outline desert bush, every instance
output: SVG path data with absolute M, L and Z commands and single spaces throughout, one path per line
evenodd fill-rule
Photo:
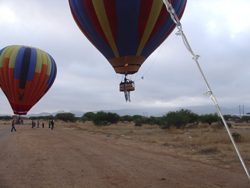
M 242 118 L 241 119 L 246 122 L 248 123 L 250 119 L 250 116 L 242 116 Z
M 227 123 L 228 127 L 231 128 L 232 126 L 232 124 L 231 123 Z
M 111 112 L 105 113 L 107 112 L 99 111 L 101 112 L 97 112 L 92 118 L 94 124 L 100 126 L 102 125 L 117 124 L 118 120 L 119 122 L 120 116 L 118 114 L 114 113 L 109 113 Z
M 0 116 L 0 120 L 11 120 L 13 118 L 10 116 Z
M 138 119 L 136 120 L 135 121 L 135 126 L 142 126 L 142 120 Z
M 162 126 L 163 129 L 170 128 L 171 126 L 175 126 L 178 130 L 181 126 L 184 126 L 188 124 L 189 123 L 193 123 L 197 121 L 199 116 L 191 111 L 192 110 L 182 109 L 178 110 L 180 111 L 171 111 L 162 117 L 165 122 Z
M 143 118 L 141 115 L 136 115 L 132 116 L 132 121 L 135 121 L 139 119 L 139 120 Z
M 233 139 L 234 137 L 235 142 L 240 142 L 242 138 L 241 134 L 237 133 L 238 132 L 233 132 L 232 135 Z
M 213 124 L 212 126 L 215 132 L 216 131 L 219 129 L 223 129 L 224 128 L 224 124 L 220 122 Z
M 81 119 L 83 122 L 88 121 L 92 121 L 92 119 L 95 114 L 92 112 L 86 112 L 81 118 Z
M 218 152 L 218 151 L 217 147 L 207 147 L 209 148 L 200 149 L 199 153 L 208 155 L 209 154 L 213 154 Z
M 48 115 L 50 116 L 33 116 L 28 118 L 28 119 L 33 120 L 39 119 L 48 120 L 54 119 L 54 116 L 52 115 Z
M 221 119 L 220 118 L 217 114 L 218 113 L 213 113 L 215 114 L 207 114 L 201 115 L 200 114 L 199 119 L 202 123 L 206 123 L 210 125 L 215 122 L 217 122 Z
M 124 115 L 126 116 L 121 116 L 120 119 L 120 121 L 125 122 L 129 122 L 134 121 L 132 116 L 128 115 Z
M 60 113 L 56 114 L 55 118 L 58 119 L 59 119 L 66 122 L 68 121 L 71 122 L 75 122 L 76 121 L 75 114 L 69 113 Z

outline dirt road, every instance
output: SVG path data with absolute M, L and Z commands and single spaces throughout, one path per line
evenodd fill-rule
M 6 125 L 0 124 L 0 188 L 11 187 L 33 187 L 37 188 L 52 187 L 59 188 L 63 187 L 82 188 L 152 188 L 173 188 L 177 187 L 184 188 L 220 187 L 233 188 L 243 188 L 250 187 L 250 183 L 241 165 L 235 167 L 230 169 L 206 164 L 175 155 L 175 153 L 167 151 L 165 147 L 152 145 L 145 143 L 139 143 L 131 140 L 117 139 L 108 136 L 81 131 L 76 131 L 69 129 L 57 129 L 51 130 L 48 128 L 33 128 L 29 125 L 20 125 L 16 126 L 17 132 L 10 132 L 11 125 Z

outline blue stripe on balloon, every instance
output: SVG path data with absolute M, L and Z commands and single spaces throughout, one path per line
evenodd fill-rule
M 27 80 L 30 81 L 32 81 L 34 76 L 36 65 L 37 58 L 37 54 L 36 49 L 32 48 L 31 49 L 30 62 L 29 67 Z
M 47 92 L 54 82 L 57 74 L 57 69 L 56 64 L 53 58 L 48 54 L 50 58 L 51 62 L 51 68 L 52 66 L 51 71 L 51 72 L 48 80 L 46 84 L 47 84 L 47 87 L 44 92 L 45 93 Z
M 74 13 L 77 19 L 81 25 L 82 27 L 87 33 L 94 44 L 99 50 L 107 59 L 114 58 L 115 58 L 114 52 L 113 52 L 111 48 L 99 34 L 96 30 L 91 21 L 84 6 L 83 1 L 84 0 L 70 0 L 71 5 Z
M 50 58 L 51 66 L 51 70 L 48 81 L 47 80 L 47 85 L 52 85 L 53 84 L 53 79 L 54 75 L 56 72 L 56 65 L 54 59 L 48 54 Z M 51 83 L 52 81 L 52 84 Z
M 17 57 L 16 55 L 16 60 L 14 70 L 14 79 L 20 79 L 21 70 L 23 58 L 24 57 L 24 53 L 26 49 L 26 47 L 21 47 L 18 52 Z
M 140 11 L 140 6 L 141 2 L 140 0 L 134 1 L 136 0 L 116 0 L 116 6 L 118 23 L 117 38 L 117 47 L 120 57 L 128 55 L 136 55 L 138 48 L 139 44 L 138 27 L 138 19 Z

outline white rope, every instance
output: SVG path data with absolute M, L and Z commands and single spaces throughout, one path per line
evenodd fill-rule
M 137 73 L 139 72 L 136 73 L 135 82 L 140 81 L 138 80 L 143 80 L 145 76 L 151 69 L 156 62 L 156 60 L 158 57 L 162 48 L 162 45 L 160 45 L 160 48 L 159 46 L 158 51 L 152 63 L 145 73 L 139 78 L 137 80 Z
M 195 61 L 200 72 L 201 73 L 204 80 L 208 89 L 208 92 L 205 93 L 205 95 L 209 96 L 212 100 L 218 111 L 224 124 L 228 134 L 233 144 L 237 154 L 249 179 L 250 181 L 250 177 L 247 169 L 235 143 L 227 124 L 223 116 L 217 101 L 203 73 L 198 61 L 199 55 L 195 55 L 190 46 L 184 33 L 183 34 L 182 26 L 178 17 L 176 14 L 174 9 L 171 4 L 172 3 L 167 0 L 163 0 L 163 1 L 166 6 L 166 8 L 175 24 L 178 30 L 177 35 L 181 35 L 183 40 L 184 44 L 188 50 L 192 55 L 193 56 L 193 60 Z

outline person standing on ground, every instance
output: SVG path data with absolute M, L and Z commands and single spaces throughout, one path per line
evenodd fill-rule
M 49 120 L 49 127 L 50 129 L 51 121 L 51 120 Z
M 52 118 L 51 123 L 51 130 L 53 130 L 54 126 L 54 120 Z
M 39 120 L 37 120 L 37 128 L 39 128 Z
M 44 120 L 42 120 L 42 128 L 44 128 Z
M 13 119 L 12 124 L 12 126 L 11 133 L 14 129 L 16 132 L 15 125 L 15 120 Z

